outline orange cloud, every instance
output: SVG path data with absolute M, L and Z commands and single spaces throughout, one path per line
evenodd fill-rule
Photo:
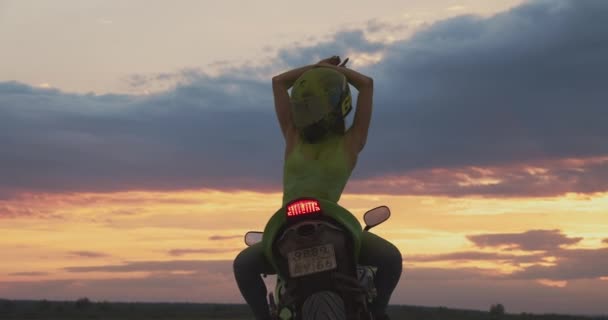
M 567 286 L 568 282 L 569 281 L 558 281 L 546 279 L 540 279 L 536 281 L 543 285 L 554 287 L 562 288 Z

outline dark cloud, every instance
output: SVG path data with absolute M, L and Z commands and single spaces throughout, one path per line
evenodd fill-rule
M 510 250 L 539 251 L 552 251 L 559 250 L 563 246 L 573 245 L 579 243 L 583 238 L 580 237 L 570 238 L 565 235 L 559 230 L 531 230 L 521 233 L 490 234 L 470 235 L 466 237 L 477 246 L 482 248 L 487 247 L 505 247 Z
M 201 249 L 173 249 L 167 252 L 171 255 L 174 256 L 180 256 L 190 254 L 212 254 L 221 253 L 232 252 L 236 252 L 240 251 L 240 249 L 234 248 L 205 248 Z
M 117 265 L 82 266 L 69 267 L 65 267 L 64 270 L 75 273 L 100 272 L 157 272 L 180 271 L 195 271 L 204 270 L 216 272 L 227 272 L 224 268 L 226 263 L 222 261 L 187 260 L 172 260 L 170 261 L 148 261 L 128 262 L 123 264 Z
M 103 252 L 85 251 L 70 251 L 69 254 L 73 256 L 75 256 L 87 258 L 93 258 L 108 257 L 108 254 L 102 253 Z
M 169 85 L 174 85 L 179 82 L 185 80 L 184 74 L 187 70 L 182 71 L 184 72 L 176 73 L 161 73 L 149 75 L 141 74 L 135 74 L 131 75 L 126 78 L 127 84 L 132 88 L 141 88 L 146 87 L 152 83 L 156 84 L 161 83 L 165 83 Z
M 493 252 L 465 251 L 467 252 L 458 252 L 441 254 L 431 255 L 426 255 L 408 256 L 405 260 L 408 262 L 427 262 L 448 261 L 452 262 L 461 261 L 491 261 L 511 264 L 514 265 L 519 265 L 523 263 L 534 263 L 541 262 L 544 256 L 543 254 L 521 255 L 508 254 Z
M 361 176 L 372 176 L 380 172 L 397 173 L 416 168 L 483 166 L 532 161 L 537 159 L 576 158 L 607 155 L 608 147 L 603 141 L 608 134 L 608 128 L 601 119 L 608 117 L 608 110 L 602 106 L 608 97 L 601 78 L 608 70 L 608 62 L 604 57 L 608 51 L 608 29 L 601 21 L 608 16 L 608 3 L 601 1 L 535 1 L 487 19 L 471 16 L 456 17 L 436 24 L 408 40 L 397 43 L 389 49 L 381 62 L 370 69 L 377 84 L 375 105 L 377 110 L 367 149 L 361 162 Z
M 19 204 L 16 205 L 9 202 L 7 204 L 3 204 L 0 199 L 0 219 L 5 218 L 11 218 L 28 217 L 33 218 L 56 219 L 64 219 L 64 217 L 52 209 L 47 208 L 43 208 L 29 207 L 27 205 Z M 15 197 L 19 197 L 16 194 Z
M 602 248 L 600 249 L 582 249 L 560 250 L 554 253 L 556 260 L 554 265 L 535 265 L 513 273 L 507 278 L 516 279 L 539 279 L 561 280 L 584 279 L 597 279 L 603 277 L 608 277 L 608 248 Z
M 314 45 L 279 50 L 275 62 L 293 67 L 310 63 L 320 57 L 351 52 L 371 53 L 382 52 L 385 57 L 378 63 L 361 70 L 375 79 L 374 119 L 366 148 L 353 175 L 355 181 L 408 175 L 435 169 L 466 170 L 471 167 L 505 167 L 537 161 L 568 159 L 592 159 L 608 155 L 608 136 L 605 79 L 608 69 L 608 26 L 604 22 L 608 16 L 608 2 L 601 0 L 533 1 L 489 18 L 462 16 L 437 23 L 407 39 L 389 45 L 366 40 L 363 29 L 337 32 L 331 39 Z M 20 191 L 111 191 L 132 189 L 165 190 L 200 188 L 270 190 L 280 190 L 283 143 L 274 114 L 270 80 L 257 80 L 261 70 L 268 71 L 273 67 L 238 68 L 214 78 L 192 69 L 152 76 L 133 76 L 131 86 L 140 87 L 151 81 L 178 82 L 171 90 L 147 96 L 71 94 L 52 89 L 41 89 L 13 82 L 0 82 L 0 195 L 5 197 Z M 550 188 L 522 171 L 504 172 L 503 183 L 477 186 L 463 185 L 448 179 L 449 190 L 435 191 L 442 194 L 523 195 L 546 195 L 545 189 L 556 190 L 554 194 L 569 192 L 599 192 L 608 190 L 606 161 L 577 170 L 566 167 L 549 168 L 556 183 Z M 387 192 L 416 193 L 415 188 L 399 188 L 384 184 L 377 188 Z M 363 28 L 375 30 L 386 26 L 371 22 Z M 422 184 L 440 185 L 437 181 L 421 179 Z M 352 188 L 353 192 L 370 190 Z
M 403 277 L 407 277 L 411 281 L 449 281 L 453 280 L 494 279 L 497 274 L 496 270 L 490 269 L 476 268 L 466 267 L 462 268 L 416 267 L 408 267 L 406 264 L 403 269 Z
M 121 209 L 111 210 L 109 213 L 112 215 L 120 215 L 124 216 L 133 215 L 138 214 L 136 213 L 143 211 L 139 208 L 135 209 Z
M 120 96 L 88 96 L 59 93 L 55 91 L 37 89 L 13 83 L 0 85 L 0 111 L 3 115 L 0 119 L 0 181 L 3 187 L 19 190 L 42 190 L 50 192 L 81 190 L 100 191 L 134 189 L 172 189 L 210 187 L 225 189 L 254 188 L 260 190 L 277 185 L 281 175 L 275 168 L 280 167 L 282 142 L 276 125 L 269 95 L 270 87 L 251 80 L 249 84 L 230 83 L 226 80 L 216 79 L 207 81 L 211 84 L 183 85 L 171 93 L 147 98 Z M 248 100 L 260 102 L 267 101 L 265 110 L 251 105 Z
M 1 206 L 0 207 L 0 218 L 26 217 L 31 216 L 38 215 L 35 211 L 29 208 L 17 207 L 5 205 Z
M 608 248 L 584 249 L 573 249 L 567 247 L 578 243 L 584 238 L 578 237 L 569 237 L 558 230 L 531 230 L 521 233 L 471 235 L 466 237 L 478 247 L 495 247 L 503 250 L 544 251 L 533 255 L 513 255 L 501 253 L 494 253 L 468 252 L 426 256 L 421 257 L 420 261 L 475 260 L 497 260 L 509 262 L 515 265 L 526 264 L 517 271 L 502 277 L 510 279 L 547 279 L 557 281 L 564 281 L 576 279 L 598 279 L 602 277 L 608 277 Z
M 530 280 L 540 280 L 563 281 L 594 279 L 600 281 L 600 278 L 608 278 L 608 247 L 590 249 L 568 248 L 578 243 L 584 238 L 566 236 L 559 230 L 530 230 L 522 233 L 470 235 L 466 237 L 477 246 L 483 248 L 488 247 L 499 248 L 500 251 L 492 252 L 473 251 L 455 252 L 439 254 L 408 256 L 403 260 L 407 263 L 447 262 L 451 263 L 483 261 L 505 264 L 517 267 L 516 271 L 506 274 L 483 270 L 484 276 L 500 280 L 508 279 L 513 280 L 523 279 Z M 518 254 L 510 253 L 514 250 L 533 251 L 538 251 L 532 254 Z M 480 272 L 481 269 L 474 272 Z
M 229 235 L 225 236 L 221 235 L 212 235 L 207 239 L 217 241 L 235 239 L 243 239 L 244 236 L 242 235 Z
M 602 243 L 608 244 L 608 238 L 604 239 L 603 238 Z
M 427 169 L 410 171 L 406 175 L 381 177 L 369 179 L 356 179 L 350 183 L 347 192 L 355 192 L 393 194 L 458 196 L 475 195 L 501 197 L 523 196 L 534 197 L 545 197 L 562 195 L 573 191 L 590 194 L 606 191 L 608 181 L 608 157 L 597 159 L 590 159 L 575 161 L 550 161 L 536 162 L 499 167 L 472 167 Z
M 14 190 L 8 190 L 5 188 L 0 187 L 0 201 L 4 200 L 8 200 L 13 199 L 19 195 L 15 194 Z
M 10 276 L 42 276 L 50 274 L 47 272 L 17 272 L 15 273 L 9 273 Z
M 347 30 L 336 33 L 330 40 L 311 46 L 295 46 L 279 50 L 277 55 L 280 60 L 289 65 L 294 66 L 307 65 L 320 59 L 343 53 L 344 54 L 350 51 L 356 51 L 362 53 L 374 53 L 383 49 L 387 46 L 379 42 L 373 42 L 366 39 L 363 30 Z M 372 29 L 375 27 L 372 23 Z
M 407 24 L 394 24 L 386 22 L 381 21 L 377 19 L 372 19 L 366 22 L 366 31 L 373 33 L 388 32 L 390 33 L 402 31 L 408 28 Z

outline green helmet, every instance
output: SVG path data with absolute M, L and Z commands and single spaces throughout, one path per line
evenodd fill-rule
M 349 84 L 345 76 L 341 73 L 330 68 L 319 67 L 310 70 L 306 72 L 295 81 L 291 93 L 291 102 L 293 119 L 296 129 L 308 140 L 313 142 L 322 138 L 329 132 L 335 128 L 337 123 L 342 122 L 352 109 L 352 101 Z

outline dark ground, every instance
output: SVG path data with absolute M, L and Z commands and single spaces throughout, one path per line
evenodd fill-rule
M 43 319 L 47 320 L 62 319 L 105 319 L 109 320 L 120 319 L 163 319 L 180 320 L 193 319 L 202 320 L 213 319 L 236 320 L 253 319 L 246 305 L 224 304 L 168 303 L 131 303 L 93 302 L 84 298 L 76 301 L 29 301 L 0 299 L 0 319 Z M 525 314 L 509 314 L 507 309 L 494 306 L 493 312 L 484 311 L 450 309 L 443 307 L 390 306 L 389 312 L 393 320 L 409 319 L 424 320 L 466 320 L 489 319 L 522 320 L 528 319 L 541 320 L 572 320 L 576 319 L 587 320 L 608 320 L 608 316 L 593 317 L 589 316 L 581 316 Z

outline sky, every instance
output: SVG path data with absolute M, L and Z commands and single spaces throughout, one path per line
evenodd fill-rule
M 404 271 L 390 303 L 487 310 L 492 304 L 502 303 L 508 312 L 608 314 L 605 294 L 608 290 L 608 134 L 605 84 L 608 71 L 608 2 L 601 0 L 463 1 L 337 1 L 329 3 L 314 0 L 299 8 L 282 1 L 242 2 L 179 1 L 46 1 L 0 0 L 0 261 L 0 297 L 11 299 L 75 299 L 85 296 L 93 300 L 225 302 L 243 303 L 232 275 L 232 260 L 245 246 L 242 235 L 249 230 L 260 230 L 281 204 L 281 170 L 284 146 L 274 112 L 270 77 L 335 54 L 351 59 L 350 67 L 374 78 L 374 112 L 367 144 L 339 203 L 361 218 L 368 209 L 385 204 L 392 209 L 391 220 L 371 230 L 395 244 L 402 251 Z

